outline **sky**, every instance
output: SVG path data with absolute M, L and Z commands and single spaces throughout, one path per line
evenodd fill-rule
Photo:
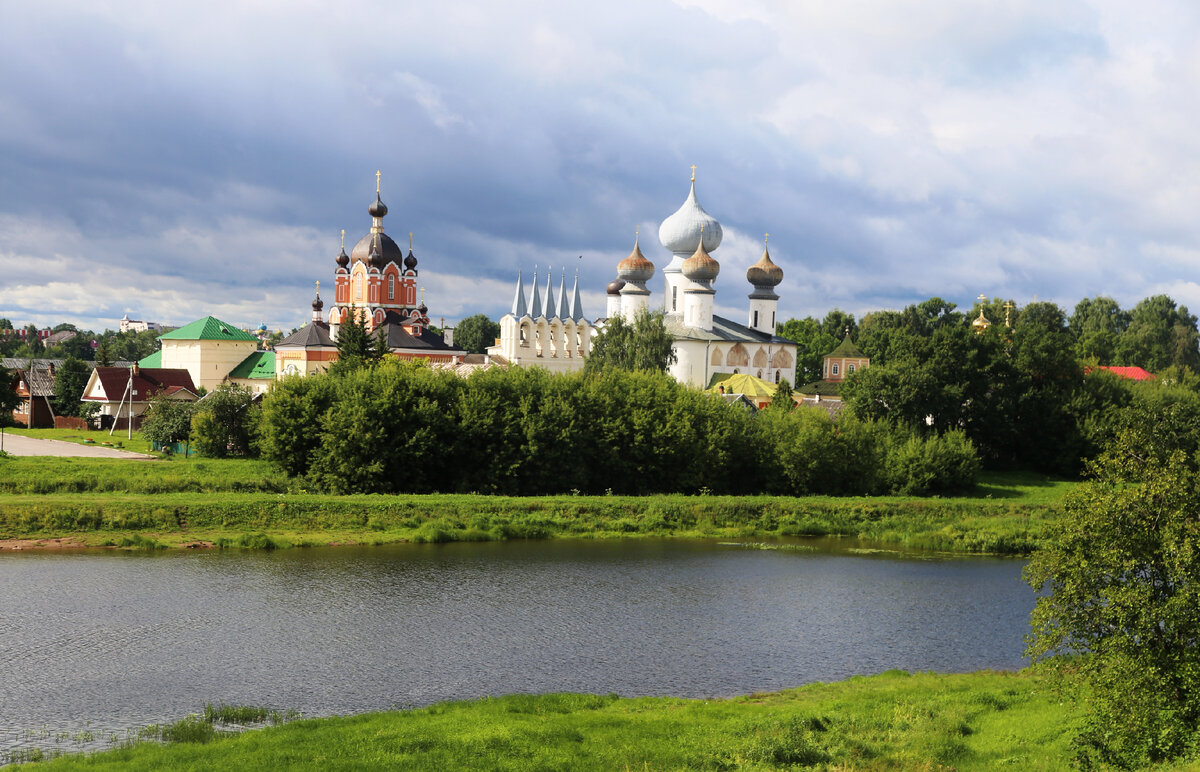
M 517 272 L 579 276 L 586 317 L 605 315 L 604 287 L 636 239 L 656 268 L 651 302 L 662 303 L 661 269 L 671 257 L 657 241 L 658 224 L 685 201 L 694 163 L 698 199 L 724 228 L 716 313 L 745 322 L 748 304 L 745 271 L 762 253 L 764 233 L 783 278 L 779 319 L 897 308 L 935 296 L 969 307 L 977 295 L 1058 302 L 1068 313 L 1081 298 L 1107 295 L 1126 307 L 1157 293 L 1200 311 L 1200 4 L 1167 0 L 1016 0 L 972 2 L 925 0 L 607 0 L 603 3 L 207 0 L 203 3 L 0 0 L 0 315 L 20 324 L 116 328 L 122 316 L 177 326 L 210 314 L 239 326 L 290 330 L 308 321 L 316 281 L 328 306 L 343 228 L 348 248 L 366 232 L 379 169 L 387 232 L 402 245 L 412 236 L 431 318 L 448 323 L 478 312 L 496 319 L 510 308 Z

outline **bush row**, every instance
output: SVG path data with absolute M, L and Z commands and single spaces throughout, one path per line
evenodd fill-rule
M 611 369 L 594 374 L 551 375 L 539 369 L 484 369 L 465 379 L 413 363 L 390 361 L 371 368 L 281 381 L 264 401 L 260 438 L 263 456 L 291 476 L 306 478 L 316 489 L 334 493 L 471 492 L 517 495 L 541 495 L 567 492 L 636 494 L 666 493 L 875 494 L 895 492 L 918 495 L 964 488 L 973 484 L 980 465 L 974 447 L 960 432 L 923 438 L 886 424 L 843 417 L 834 422 L 823 410 L 801 407 L 790 411 L 774 408 L 755 413 L 679 384 L 666 375 Z

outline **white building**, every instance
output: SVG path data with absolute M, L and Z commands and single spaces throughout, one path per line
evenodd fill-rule
M 715 281 L 720 271 L 719 262 L 710 255 L 719 248 L 723 234 L 720 223 L 705 211 L 696 198 L 694 175 L 688 197 L 681 207 L 661 223 L 658 240 L 673 256 L 663 271 L 665 323 L 674 340 L 676 359 L 669 372 L 678 380 L 705 389 L 716 373 L 747 373 L 773 383 L 794 378 L 797 353 L 796 343 L 775 335 L 778 299 L 775 289 L 782 280 L 784 271 L 772 262 L 766 246 L 760 260 L 745 273 L 751 288 L 746 326 L 714 314 Z M 619 315 L 631 320 L 639 310 L 649 306 L 649 293 L 645 286 L 653 273 L 654 265 L 642 255 L 637 242 L 632 253 L 618 265 L 618 279 L 608 285 L 608 317 Z
M 511 311 L 500 319 L 501 337 L 497 344 L 487 349 L 487 357 L 518 366 L 540 366 L 552 372 L 569 372 L 582 369 L 586 358 L 590 354 L 592 327 L 583 315 L 577 274 L 569 297 L 565 288 L 565 270 L 561 274 L 557 299 L 554 294 L 552 272 L 548 269 L 544 299 L 540 291 L 535 266 L 531 298 L 527 304 L 523 276 L 519 273 L 518 280 Z
M 137 320 L 131 320 L 126 313 L 120 321 L 120 332 L 126 332 L 130 331 L 137 332 L 144 332 L 150 330 L 161 331 L 163 326 L 160 323 Z
M 743 325 L 714 314 L 715 286 L 721 265 L 710 255 L 720 247 L 723 233 L 720 223 L 705 211 L 696 198 L 694 178 L 685 204 L 661 223 L 658 240 L 673 256 L 663 271 L 665 324 L 672 337 L 677 361 L 669 370 L 677 380 L 703 389 L 709 386 L 717 373 L 747 373 L 773 383 L 794 378 L 797 353 L 796 343 L 775 335 L 779 296 L 774 292 L 784 276 L 781 268 L 773 263 L 766 247 L 760 260 L 745 273 L 750 286 L 747 324 Z M 601 320 L 593 328 L 582 316 L 577 277 L 569 304 L 563 273 L 556 302 L 551 278 L 548 273 L 543 301 L 535 270 L 531 300 L 527 305 L 523 278 L 519 275 L 512 311 L 500 319 L 501 339 L 487 353 L 519 366 L 538 365 L 553 371 L 581 370 L 590 350 L 592 331 L 603 332 Z M 652 308 L 651 291 L 647 286 L 656 267 L 642 252 L 637 239 L 632 251 L 617 267 L 617 278 L 607 286 L 606 319 L 620 316 L 631 322 L 641 310 Z

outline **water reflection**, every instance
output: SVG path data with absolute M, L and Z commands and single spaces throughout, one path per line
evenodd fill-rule
M 917 560 L 895 555 L 858 557 L 826 551 L 758 551 L 707 542 L 656 541 L 592 542 L 558 541 L 291 550 L 274 553 L 243 552 L 16 554 L 0 555 L 0 725 L 14 731 L 46 726 L 70 731 L 89 719 L 96 730 L 121 729 L 179 717 L 208 703 L 259 704 L 317 714 L 356 712 L 515 692 L 580 691 L 634 695 L 718 696 L 768 690 L 894 668 L 952 671 L 1018 667 L 1033 593 L 1019 581 L 1021 563 L 1010 560 Z

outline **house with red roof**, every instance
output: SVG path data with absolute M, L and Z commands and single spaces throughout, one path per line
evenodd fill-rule
M 84 390 L 82 401 L 100 404 L 101 425 L 108 427 L 115 424 L 118 429 L 127 429 L 131 415 L 134 429 L 140 428 L 142 418 L 152 400 L 161 395 L 171 399 L 190 401 L 198 400 L 197 390 L 187 369 L 177 368 L 146 368 L 135 364 L 131 367 L 95 367 Z
M 1125 367 L 1123 366 L 1101 366 L 1099 369 L 1112 373 L 1120 377 L 1132 380 L 1139 381 L 1155 380 L 1156 376 L 1140 367 L 1134 366 Z

